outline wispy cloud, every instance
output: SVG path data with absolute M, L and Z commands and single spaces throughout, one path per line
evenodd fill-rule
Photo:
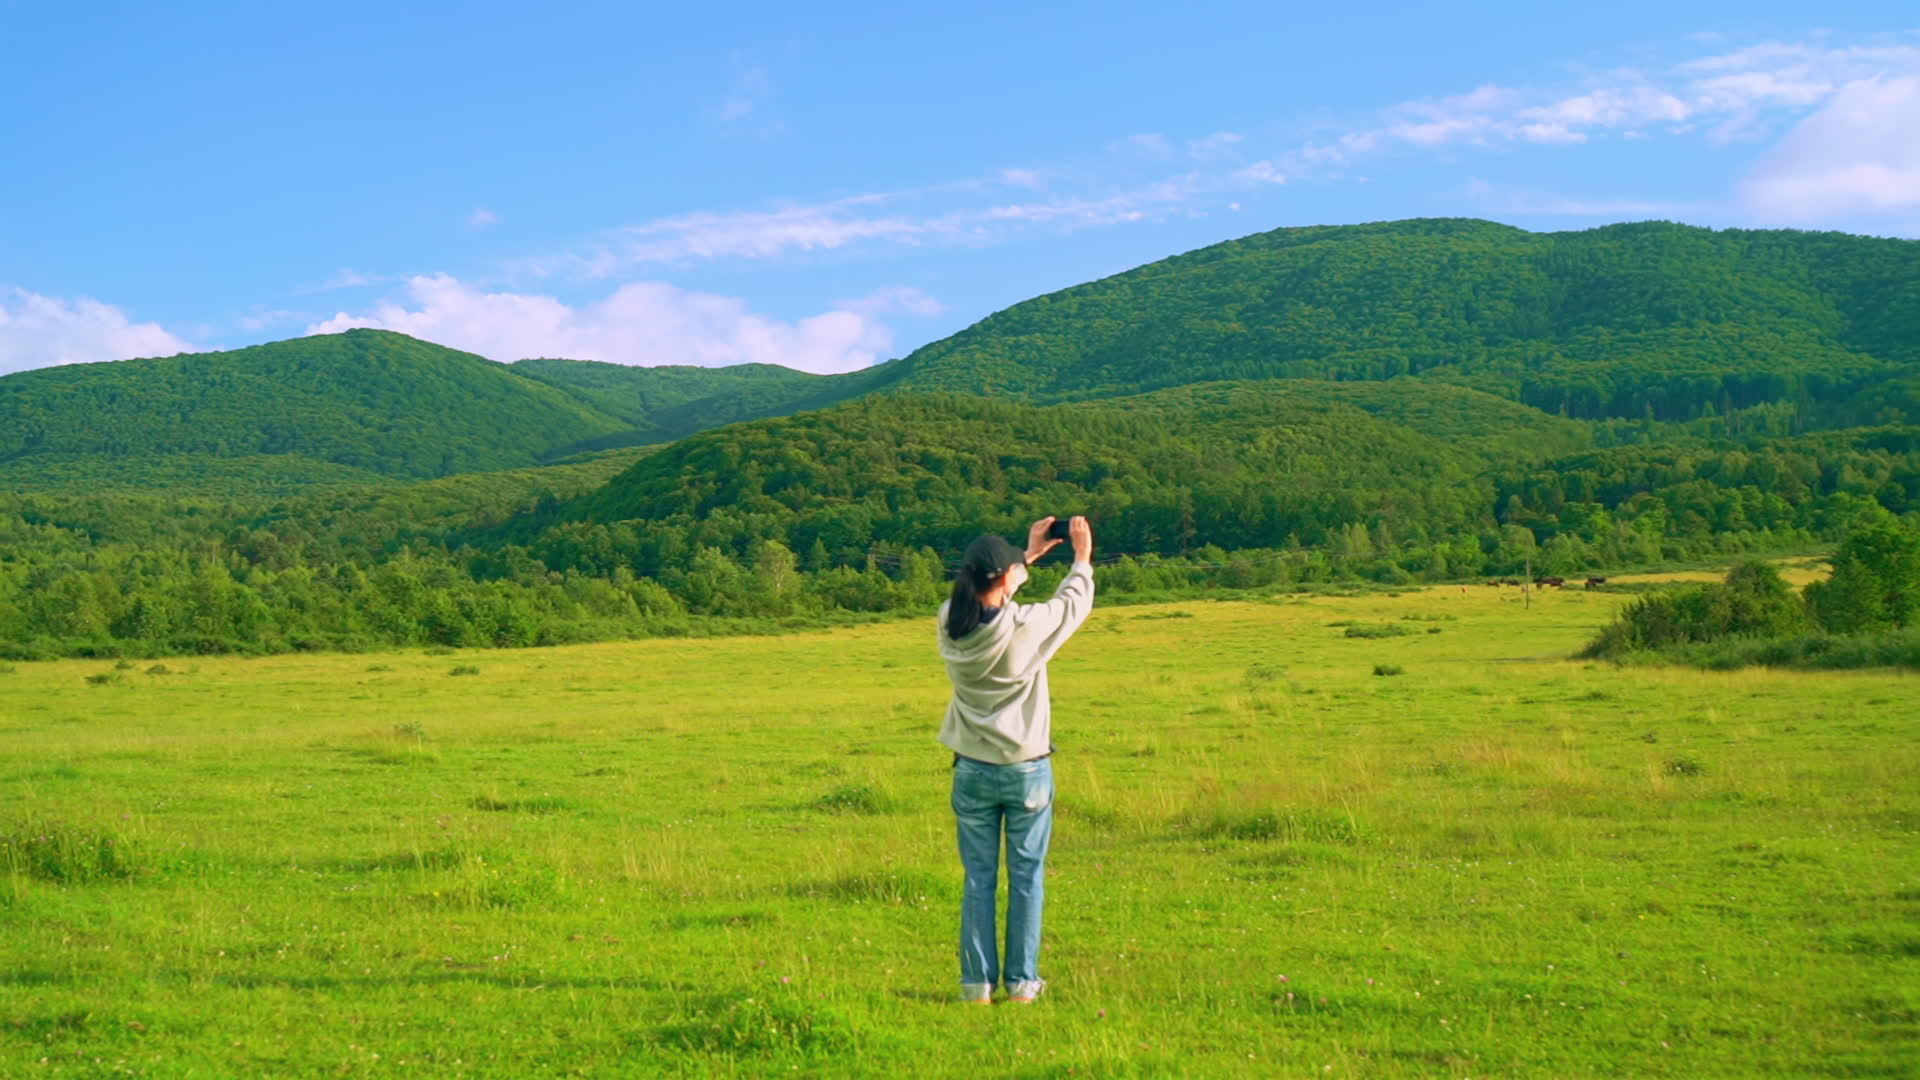
M 1284 184 L 1288 178 L 1271 160 L 1262 159 L 1233 173 L 1234 178 L 1254 183 L 1267 184 Z
M 296 287 L 290 291 L 296 295 L 308 295 L 384 284 L 392 279 L 379 275 L 368 274 L 351 268 L 342 268 L 320 283 Z
M 499 223 L 501 219 L 497 213 L 485 206 L 476 208 L 465 217 L 465 224 L 469 229 L 478 230 L 485 229 Z
M 836 308 L 871 317 L 900 313 L 912 316 L 930 317 L 945 313 L 946 307 L 931 295 L 919 289 L 907 286 L 890 286 L 875 291 L 857 299 L 837 301 Z
M 358 327 L 391 329 L 503 361 L 532 357 L 559 357 L 641 365 L 683 364 L 703 366 L 768 363 L 821 374 L 857 370 L 885 358 L 895 339 L 892 330 L 877 317 L 889 313 L 925 314 L 939 305 L 928 295 L 909 288 L 887 289 L 792 323 L 754 312 L 742 299 L 684 290 L 661 282 L 626 283 L 601 300 L 574 306 L 547 295 L 486 290 L 443 273 L 410 278 L 403 298 L 382 303 L 363 313 L 342 312 L 308 327 L 308 334 L 334 333 Z
M 703 212 L 669 217 L 615 230 L 585 250 L 511 261 L 509 275 L 540 278 L 558 275 L 597 279 L 621 275 L 642 266 L 722 259 L 768 259 L 877 243 L 913 247 L 938 243 L 963 245 L 993 243 L 1023 228 L 1048 227 L 1065 231 L 1146 220 L 1174 212 L 1197 196 L 1209 181 L 1191 172 L 1116 191 L 1038 199 L 1011 198 L 958 208 L 925 208 L 926 192 L 866 194 L 812 205 L 733 212 Z M 1014 187 L 1025 188 L 1024 176 L 995 183 L 964 185 L 970 194 L 1007 192 Z
M 1475 178 L 1464 187 L 1466 196 L 1492 214 L 1552 217 L 1601 217 L 1615 219 L 1684 218 L 1705 208 L 1694 204 L 1637 199 L 1583 197 L 1503 186 Z
M 1905 43 L 1844 47 L 1775 43 L 1686 60 L 1661 71 L 1618 69 L 1592 76 L 1579 88 L 1484 85 L 1464 94 L 1399 103 L 1382 109 L 1375 121 L 1313 141 L 1297 151 L 1301 162 L 1337 166 L 1369 154 L 1453 146 L 1489 146 L 1497 144 L 1579 144 L 1611 136 L 1628 137 L 1647 134 L 1689 135 L 1702 131 L 1718 142 L 1761 137 L 1852 83 L 1920 72 L 1920 46 Z
M 1108 152 L 1161 157 L 1172 155 L 1173 143 L 1164 133 L 1135 133 L 1110 142 L 1107 147 Z
M 1203 159 L 1219 156 L 1244 142 L 1246 136 L 1230 131 L 1219 131 L 1206 136 L 1189 140 L 1186 145 L 1187 153 L 1193 157 Z
M 768 109 L 775 92 L 773 80 L 767 68 L 751 62 L 742 53 L 733 53 L 728 60 L 729 73 L 727 88 L 720 102 L 708 112 L 711 117 L 726 133 L 766 138 L 779 134 L 783 129 L 782 122 Z
M 137 357 L 166 356 L 199 350 L 193 345 L 152 322 L 134 322 L 119 308 L 87 297 L 61 299 L 14 287 L 0 287 L 0 374 L 56 365 L 119 360 Z
M 273 326 L 290 324 L 312 319 L 312 314 L 282 309 L 268 309 L 256 308 L 238 319 L 238 326 L 249 331 L 259 331 Z
M 757 208 L 699 210 L 612 229 L 571 251 L 515 260 L 507 272 L 524 280 L 560 275 L 588 279 L 621 277 L 643 267 L 715 260 L 772 260 L 843 251 L 998 243 L 1037 229 L 1064 232 L 1230 210 L 1257 193 L 1320 183 L 1358 183 L 1385 170 L 1464 160 L 1477 153 L 1596 154 L 1612 142 L 1678 139 L 1718 146 L 1747 145 L 1795 129 L 1743 188 L 1738 205 L 1777 219 L 1796 199 L 1811 215 L 1908 207 L 1915 107 L 1904 79 L 1920 75 L 1920 35 L 1859 44 L 1775 43 L 1733 49 L 1717 42 L 1662 64 L 1616 68 L 1534 85 L 1481 84 L 1456 93 L 1392 103 L 1323 127 L 1311 139 L 1280 143 L 1225 129 L 1191 136 L 1141 131 L 1112 139 L 1080 157 L 1001 168 L 927 187 Z M 1574 216 L 1680 215 L 1691 209 L 1658 198 L 1510 192 L 1479 197 L 1505 213 Z M 752 85 L 754 68 L 737 62 L 736 78 Z M 758 116 L 750 94 L 733 113 Z M 1729 190 L 1719 211 L 1737 203 Z

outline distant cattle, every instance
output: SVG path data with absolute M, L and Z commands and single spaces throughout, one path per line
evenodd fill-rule
M 1565 583 L 1565 578 L 1554 576 L 1543 576 L 1535 579 L 1535 584 L 1542 586 L 1551 586 L 1557 588 L 1563 587 Z
M 1585 586 L 1588 589 L 1594 589 L 1606 583 L 1608 579 L 1605 577 L 1595 576 L 1591 576 L 1586 579 Z

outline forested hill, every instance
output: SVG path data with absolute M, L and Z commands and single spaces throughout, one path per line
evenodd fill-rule
M 806 556 L 808 566 L 859 564 L 873 544 L 955 550 L 983 528 L 1012 532 L 1044 513 L 1087 513 L 1101 522 L 1103 542 L 1123 551 L 1179 552 L 1203 542 L 1232 547 L 1326 545 L 1357 521 L 1403 539 L 1477 532 L 1492 527 L 1493 484 L 1484 475 L 1493 461 L 1527 462 L 1587 445 L 1581 426 L 1469 390 L 1428 386 L 1407 380 L 1365 388 L 1269 379 L 1174 388 L 1140 396 L 1046 407 L 960 395 L 875 395 L 825 410 L 698 433 L 643 459 L 599 489 L 513 524 L 493 538 L 530 546 L 547 564 L 657 574 L 678 567 L 703 543 L 743 553 L 754 539 L 773 539 Z M 1479 441 L 1461 438 L 1463 418 L 1480 410 L 1501 421 Z
M 1654 425 L 1712 420 L 1719 434 L 1748 437 L 1920 421 L 1920 243 L 1836 234 L 1705 229 L 1651 222 L 1544 235 L 1477 220 L 1441 219 L 1274 230 L 1198 250 L 1016 305 L 910 355 L 848 376 L 818 376 L 767 365 L 644 368 L 541 358 L 504 365 L 386 331 L 358 330 L 225 352 L 43 369 L 0 378 L 0 483 L 21 490 L 84 490 L 96 485 L 206 491 L 215 475 L 255 491 L 287 491 L 526 466 L 592 450 L 662 443 L 717 426 L 817 409 L 879 391 L 945 391 L 1046 403 L 1122 397 L 1201 382 L 1280 378 L 1354 384 L 1400 378 L 1485 392 L 1434 399 L 1458 437 L 1484 445 L 1542 413 L 1614 426 L 1612 441 L 1649 441 Z M 1397 422 L 1430 404 L 1395 390 L 1378 400 Z M 1579 439 L 1562 432 L 1554 446 L 1573 451 Z M 1619 425 L 1648 425 L 1628 440 Z
M 536 464 L 552 452 L 629 426 L 576 397 L 481 357 L 384 331 L 362 329 L 213 353 L 45 368 L 0 377 L 0 481 L 118 468 L 115 462 L 171 462 L 185 469 L 217 459 L 249 459 L 258 468 L 297 470 L 318 477 L 425 477 Z
M 622 419 L 628 430 L 585 442 L 579 449 L 662 443 L 705 429 L 743 420 L 784 415 L 837 402 L 864 392 L 874 380 L 870 374 L 817 375 L 768 364 L 747 364 L 718 368 L 673 365 L 646 367 L 563 359 L 528 359 L 512 364 L 513 371 L 565 391 L 595 409 Z
M 1278 377 L 1369 381 L 1408 374 L 1463 382 L 1568 417 L 1682 420 L 1770 403 L 1793 405 L 1806 428 L 1920 421 L 1920 242 L 1794 231 L 1711 230 L 1654 221 L 1543 235 L 1475 219 L 1433 219 L 1363 225 L 1281 229 L 1219 244 L 1015 305 L 883 369 L 891 386 L 1011 395 L 1042 401 L 1117 395 L 1208 380 Z

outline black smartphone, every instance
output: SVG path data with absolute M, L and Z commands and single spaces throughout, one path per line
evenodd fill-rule
M 1071 518 L 1066 516 L 1059 516 L 1053 521 L 1048 530 L 1047 539 L 1056 539 L 1064 541 L 1070 540 Z

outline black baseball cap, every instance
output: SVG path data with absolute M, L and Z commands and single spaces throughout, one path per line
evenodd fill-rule
M 967 547 L 963 561 L 964 568 L 977 579 L 982 581 L 997 577 L 1016 564 L 1024 565 L 1026 561 L 1024 551 L 1016 547 L 1000 536 L 988 534 L 976 537 Z

